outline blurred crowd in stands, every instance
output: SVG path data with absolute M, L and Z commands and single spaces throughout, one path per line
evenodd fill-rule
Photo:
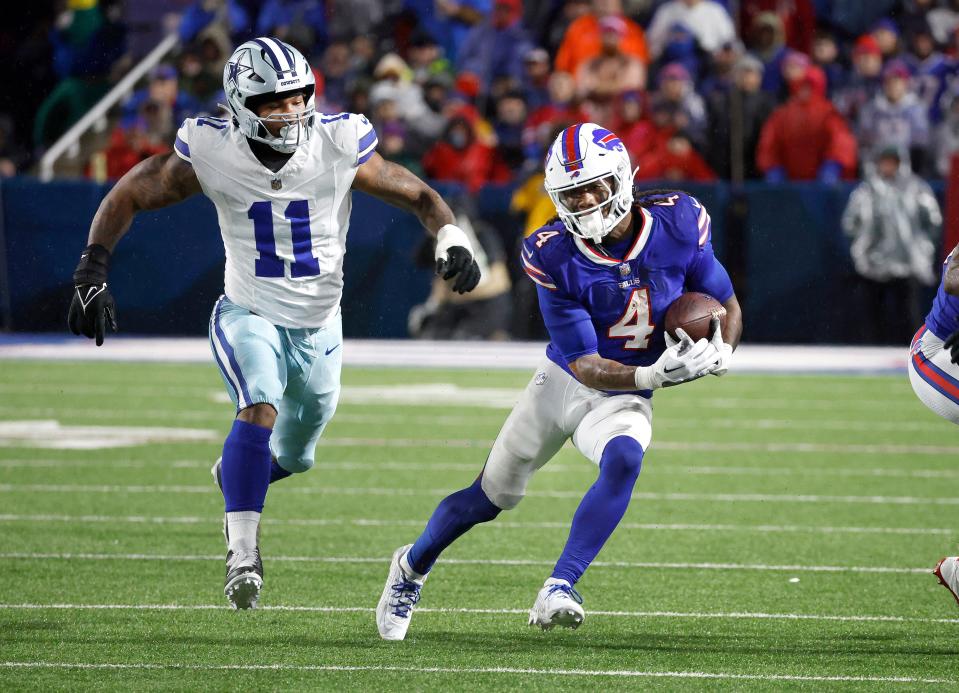
M 219 111 L 222 66 L 233 46 L 255 35 L 272 34 L 296 46 L 309 58 L 317 76 L 317 110 L 365 112 L 378 128 L 381 154 L 435 180 L 458 182 L 473 192 L 488 183 L 524 184 L 539 170 L 546 146 L 559 130 L 577 120 L 595 121 L 619 133 L 639 168 L 638 179 L 710 181 L 716 179 L 816 180 L 831 182 L 863 176 L 879 152 L 894 146 L 913 171 L 925 177 L 944 177 L 959 140 L 959 0 L 454 0 L 171 0 L 153 3 L 156 24 L 177 26 L 182 47 L 152 71 L 146 84 L 125 101 L 101 159 L 100 176 L 117 177 L 148 155 L 168 149 L 183 117 Z M 69 0 L 23 26 L 8 24 L 0 33 L 0 51 L 8 83 L 29 85 L 28 95 L 6 95 L 0 109 L 0 176 L 28 171 L 37 156 L 98 100 L 145 50 L 130 50 L 131 17 L 144 10 L 136 0 Z
M 430 296 L 410 314 L 410 333 L 430 337 L 535 337 L 535 296 L 528 281 L 512 286 L 508 260 L 520 229 L 503 229 L 476 216 L 474 193 L 490 183 L 510 185 L 512 219 L 529 234 L 556 213 L 542 186 L 542 163 L 547 145 L 568 124 L 589 120 L 615 131 L 627 146 L 641 181 L 860 181 L 842 217 L 864 307 L 887 310 L 872 322 L 887 326 L 889 301 L 902 299 L 903 333 L 915 326 L 920 286 L 931 283 L 942 217 L 926 179 L 946 177 L 959 147 L 959 0 L 51 0 L 8 7 L 0 31 L 0 177 L 32 173 L 41 155 L 171 31 L 180 42 L 112 112 L 108 127 L 81 156 L 85 176 L 114 180 L 148 156 L 169 150 L 184 117 L 221 113 L 223 66 L 235 45 L 256 36 L 272 34 L 306 54 L 316 74 L 318 111 L 366 113 L 377 128 L 380 154 L 442 184 L 463 225 L 476 239 L 485 282 L 466 298 L 457 298 L 437 281 Z M 730 234 L 744 222 L 745 211 L 732 206 L 728 220 Z M 891 334 L 866 336 L 875 342 Z

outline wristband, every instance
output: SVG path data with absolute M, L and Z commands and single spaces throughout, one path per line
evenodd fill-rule
M 78 265 L 73 275 L 74 285 L 91 284 L 106 284 L 111 258 L 111 252 L 99 244 L 91 244 L 86 247 L 81 255 Z
M 437 231 L 437 243 L 434 257 L 437 259 L 446 259 L 449 248 L 456 246 L 461 246 L 465 248 L 472 254 L 473 253 L 470 241 L 465 232 L 457 226 L 453 224 L 446 224 Z
M 657 389 L 654 376 L 654 366 L 640 366 L 635 369 L 634 378 L 637 390 L 652 390 Z

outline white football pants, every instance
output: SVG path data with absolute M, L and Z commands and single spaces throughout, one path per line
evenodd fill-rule
M 926 407 L 943 418 L 955 424 L 959 424 L 959 366 L 951 362 L 950 352 L 943 349 L 943 341 L 923 325 L 913 338 L 908 367 L 909 375 L 913 390 Z
M 523 499 L 529 479 L 534 473 L 553 457 L 569 438 L 582 454 L 598 465 L 607 443 L 614 437 L 623 436 L 633 437 L 646 451 L 651 441 L 652 404 L 649 399 L 633 394 L 610 395 L 584 386 L 550 360 L 544 358 L 495 440 L 483 472 L 481 484 L 483 491 L 494 504 L 503 509 L 512 509 Z

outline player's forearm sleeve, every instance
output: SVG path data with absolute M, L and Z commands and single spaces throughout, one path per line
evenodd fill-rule
M 598 346 L 595 330 L 588 312 L 582 305 L 552 290 L 537 286 L 540 307 L 543 318 L 553 344 L 562 354 L 567 363 L 574 361 L 581 356 L 597 352 Z

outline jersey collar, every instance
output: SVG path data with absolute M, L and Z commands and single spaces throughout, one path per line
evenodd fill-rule
M 286 178 L 297 175 L 303 168 L 316 141 L 316 133 L 304 144 L 298 147 L 291 157 L 278 171 L 274 172 L 260 161 L 252 151 L 244 136 L 237 127 L 231 127 L 231 135 L 237 147 L 241 149 L 244 155 L 271 178 Z
M 624 258 L 618 259 L 600 253 L 579 236 L 573 235 L 573 239 L 578 249 L 589 259 L 598 265 L 615 266 L 636 259 L 644 248 L 649 238 L 653 219 L 649 211 L 642 207 L 638 207 L 643 219 L 643 224 L 632 245 Z

